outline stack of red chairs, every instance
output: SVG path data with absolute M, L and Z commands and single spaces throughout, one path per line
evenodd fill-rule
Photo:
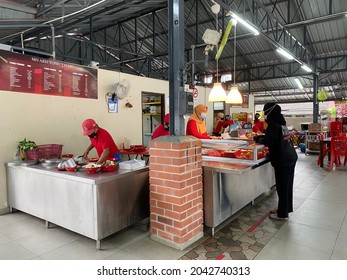
M 321 156 L 323 161 L 325 157 L 328 153 L 332 152 L 331 151 L 330 147 L 328 147 L 326 143 L 324 143 L 323 150 L 323 154 L 320 153 L 317 161 L 317 165 L 320 165 L 321 158 Z M 323 140 L 325 138 L 325 134 L 324 133 L 321 133 L 317 134 L 317 137 L 319 141 Z
M 342 130 L 343 126 L 341 122 L 337 121 L 335 121 L 330 123 L 330 136 L 333 137 L 338 136 L 342 136 Z
M 331 138 L 331 154 L 330 171 L 332 171 L 334 163 L 335 163 L 336 166 L 340 166 L 341 164 L 340 157 L 344 157 L 344 165 L 346 165 L 347 161 L 347 137 L 343 136 L 337 136 Z

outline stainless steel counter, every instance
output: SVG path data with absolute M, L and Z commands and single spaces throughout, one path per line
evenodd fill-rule
M 81 169 L 76 172 L 59 171 L 55 169 L 47 168 L 40 165 L 23 166 L 12 163 L 7 163 L 6 168 L 9 208 L 14 208 L 38 217 L 52 223 L 63 227 L 93 239 L 97 241 L 97 248 L 100 249 L 100 240 L 116 232 L 144 219 L 149 216 L 149 170 L 147 166 L 134 170 L 121 170 L 110 172 L 101 172 L 90 174 Z
M 274 171 L 268 159 L 264 159 L 261 163 L 252 165 L 240 163 L 217 161 L 203 161 L 204 214 L 204 222 L 205 226 L 212 228 L 212 235 L 214 235 L 215 228 L 249 203 L 253 203 L 253 200 L 270 188 L 275 185 Z

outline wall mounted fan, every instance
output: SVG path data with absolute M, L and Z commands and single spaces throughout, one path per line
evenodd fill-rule
M 123 82 L 118 82 L 114 85 L 115 89 L 115 93 L 118 99 L 123 99 L 128 95 L 129 87 L 128 83 L 125 81 L 121 81 Z

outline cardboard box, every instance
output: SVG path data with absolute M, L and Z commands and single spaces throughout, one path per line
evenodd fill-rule
M 320 123 L 310 123 L 308 126 L 308 131 L 314 131 L 312 132 L 321 131 L 322 128 Z

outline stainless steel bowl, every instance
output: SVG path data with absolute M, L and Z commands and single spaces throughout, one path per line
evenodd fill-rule
M 71 158 L 67 160 L 64 162 L 64 165 L 67 167 L 76 167 L 77 165 L 75 161 L 73 161 L 75 160 Z

